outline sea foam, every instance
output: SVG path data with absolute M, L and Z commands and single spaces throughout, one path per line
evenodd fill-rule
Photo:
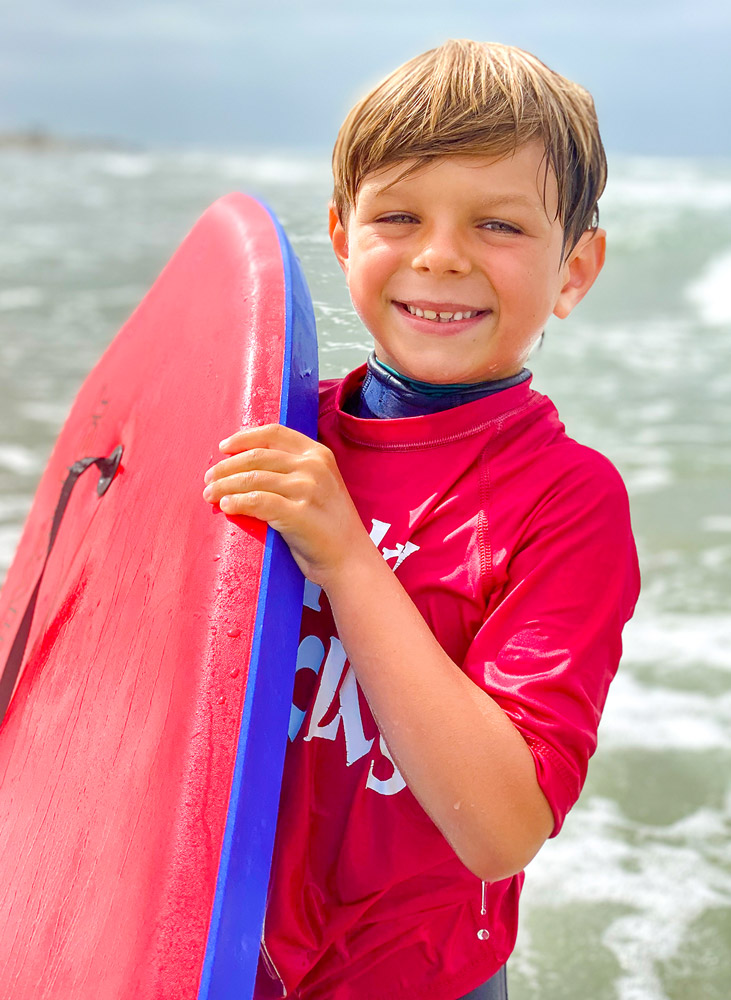
M 518 972 L 532 964 L 530 930 L 541 911 L 559 921 L 565 912 L 601 902 L 606 915 L 600 942 L 614 955 L 620 970 L 615 987 L 618 1000 L 669 1000 L 662 978 L 662 967 L 677 956 L 697 920 L 710 910 L 731 906 L 731 880 L 723 847 L 728 837 L 730 802 L 721 809 L 702 808 L 666 827 L 630 821 L 615 802 L 595 796 L 579 805 L 568 819 L 559 839 L 547 843 L 529 867 L 523 899 L 524 928 L 519 936 L 515 964 Z M 570 969 L 566 971 L 567 996 L 572 996 Z
M 703 322 L 712 326 L 722 326 L 731 325 L 731 250 L 713 259 L 698 279 L 689 286 L 686 293 L 687 297 L 697 308 Z

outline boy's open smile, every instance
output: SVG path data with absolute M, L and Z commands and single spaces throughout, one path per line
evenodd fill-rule
M 481 317 L 487 310 L 461 304 L 419 300 L 415 302 L 395 302 L 394 304 L 403 310 L 411 317 L 438 326 L 450 325 L 455 328 L 452 332 L 456 332 L 457 328 L 462 329 L 471 322 Z M 437 331 L 447 333 L 451 331 Z M 431 332 L 430 328 L 426 329 Z
M 377 358 L 406 376 L 435 384 L 502 379 L 520 371 L 551 314 L 566 316 L 591 285 L 603 262 L 604 236 L 600 231 L 585 234 L 564 260 L 562 224 L 556 216 L 557 186 L 551 170 L 546 177 L 543 145 L 537 142 L 522 146 L 511 157 L 443 156 L 408 173 L 410 161 L 398 163 L 366 176 L 344 225 L 331 214 L 331 235 L 335 252 L 345 273 L 354 307 L 374 338 Z

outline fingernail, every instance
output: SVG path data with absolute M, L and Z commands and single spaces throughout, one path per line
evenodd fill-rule
M 228 437 L 220 441 L 218 446 L 220 450 L 224 450 L 228 445 L 232 438 Z
M 213 468 L 209 468 L 206 472 L 204 476 L 204 483 L 210 483 L 213 478 Z
M 204 489 L 203 494 L 203 498 L 208 501 L 212 500 L 213 492 L 213 487 L 210 485 Z

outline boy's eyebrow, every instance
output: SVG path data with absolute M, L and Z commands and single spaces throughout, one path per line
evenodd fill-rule
M 544 212 L 544 207 L 541 201 L 534 201 L 530 196 L 515 192 L 503 194 L 488 195 L 480 199 L 480 205 L 492 209 L 507 206 L 523 207 L 533 211 Z M 397 181 L 375 189 L 375 196 L 378 197 L 391 192 L 398 198 L 400 185 Z
M 516 193 L 490 196 L 489 195 L 482 200 L 482 204 L 489 206 L 492 208 L 506 205 L 510 206 L 514 205 L 521 206 L 534 210 L 543 208 L 542 202 L 533 199 L 526 195 Z

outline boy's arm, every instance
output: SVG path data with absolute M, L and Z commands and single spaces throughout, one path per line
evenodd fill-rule
M 365 532 L 368 544 L 358 548 L 345 572 L 334 575 L 325 587 L 342 642 L 392 756 L 412 792 L 470 871 L 485 881 L 497 881 L 524 869 L 553 830 L 555 820 L 537 779 L 533 757 L 522 736 L 496 702 L 463 673 L 439 645 L 414 604 Z
M 533 757 L 521 734 L 494 700 L 470 680 L 442 649 L 419 612 L 366 533 L 329 450 L 292 430 L 275 425 L 238 432 L 221 445 L 232 456 L 208 471 L 205 497 L 229 514 L 246 514 L 266 521 L 283 535 L 304 575 L 327 593 L 341 640 L 391 754 L 415 797 L 444 835 L 464 864 L 484 881 L 496 881 L 522 870 L 554 828 L 554 817 L 537 780 Z

